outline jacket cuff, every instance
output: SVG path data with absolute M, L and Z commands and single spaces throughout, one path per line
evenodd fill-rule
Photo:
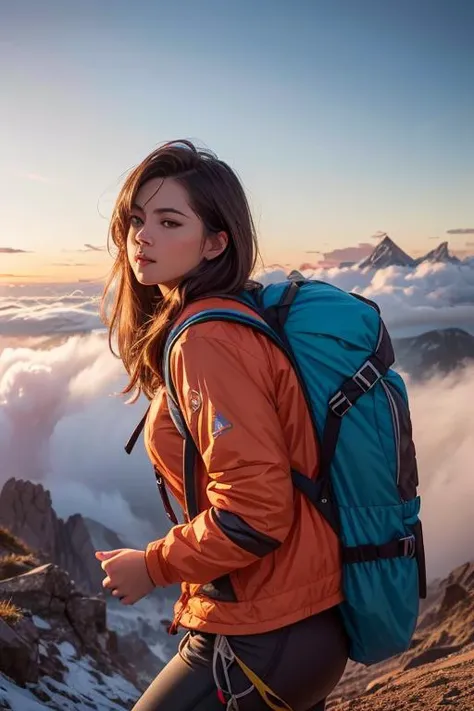
M 145 551 L 145 562 L 149 576 L 153 583 L 158 587 L 165 587 L 173 582 L 167 578 L 164 572 L 164 562 L 161 554 L 163 541 L 159 540 L 160 541 L 155 541 L 148 544 Z

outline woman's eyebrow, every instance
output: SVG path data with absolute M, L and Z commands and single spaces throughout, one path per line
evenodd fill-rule
M 180 211 L 175 208 L 169 207 L 161 207 L 153 210 L 153 214 L 173 213 L 176 214 L 183 215 L 181 216 L 187 217 L 188 216 L 184 213 Z M 142 211 L 143 213 L 143 209 L 140 205 L 136 204 L 133 204 L 131 209 L 136 209 Z

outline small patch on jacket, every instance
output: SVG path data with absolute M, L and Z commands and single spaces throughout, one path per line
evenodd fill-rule
M 195 413 L 201 408 L 202 404 L 202 400 L 201 396 L 199 392 L 193 389 L 189 391 L 188 396 L 188 402 L 192 412 Z
M 221 435 L 226 431 L 232 429 L 232 425 L 221 413 L 215 412 L 212 423 L 212 435 L 214 439 Z

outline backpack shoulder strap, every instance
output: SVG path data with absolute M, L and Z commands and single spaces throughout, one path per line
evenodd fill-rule
M 163 372 L 170 415 L 176 428 L 183 438 L 183 476 L 187 516 L 190 521 L 198 514 L 197 496 L 194 472 L 199 452 L 186 423 L 180 408 L 170 369 L 172 349 L 186 330 L 194 325 L 211 321 L 226 321 L 248 326 L 270 338 L 293 362 L 293 358 L 285 339 L 283 327 L 291 305 L 302 282 L 298 279 L 289 283 L 288 287 L 284 290 L 279 303 L 265 309 L 258 293 L 256 300 L 250 295 L 241 296 L 228 296 L 230 308 L 204 309 L 190 316 L 171 330 L 165 345 L 163 359 Z M 133 432 L 125 447 L 127 454 L 131 453 L 144 427 L 149 408 Z M 255 313 L 250 314 L 232 306 L 232 302 L 240 304 Z
M 184 438 L 186 432 L 183 419 L 177 402 L 176 393 L 170 375 L 170 359 L 172 349 L 180 337 L 190 326 L 212 320 L 221 320 L 233 322 L 248 326 L 267 335 L 272 340 L 291 357 L 285 337 L 283 327 L 289 312 L 290 307 L 295 297 L 299 287 L 305 280 L 298 275 L 290 275 L 289 284 L 283 293 L 279 303 L 264 309 L 260 291 L 255 295 L 245 293 L 241 296 L 233 295 L 218 297 L 228 299 L 230 303 L 238 303 L 253 311 L 255 315 L 250 315 L 230 306 L 224 309 L 205 309 L 191 316 L 170 331 L 164 350 L 163 367 L 170 414 L 177 429 Z M 131 453 L 144 427 L 149 407 L 134 430 L 125 446 L 127 454 Z
M 183 438 L 183 477 L 186 511 L 188 520 L 192 520 L 199 512 L 195 473 L 196 463 L 199 456 L 198 448 L 187 426 L 180 408 L 177 394 L 171 374 L 171 359 L 172 349 L 186 330 L 192 326 L 197 324 L 215 320 L 232 322 L 248 326 L 263 333 L 274 340 L 279 340 L 273 330 L 268 324 L 257 317 L 229 307 L 225 309 L 206 309 L 191 316 L 171 331 L 164 349 L 163 364 L 163 371 L 170 415 L 177 429 Z
M 251 299 L 235 297 L 228 297 L 230 302 L 237 302 L 255 311 L 255 318 L 230 307 L 225 309 L 204 309 L 188 318 L 171 330 L 164 347 L 163 369 L 170 413 L 173 422 L 183 438 L 185 437 L 185 427 L 177 401 L 176 394 L 170 375 L 170 358 L 173 347 L 184 332 L 192 325 L 212 320 L 224 320 L 244 323 L 258 330 L 262 330 L 270 336 L 272 335 L 272 329 L 261 322 L 257 317 L 260 313 L 259 307 Z M 125 445 L 126 454 L 131 454 L 144 428 L 150 405 L 146 411 Z

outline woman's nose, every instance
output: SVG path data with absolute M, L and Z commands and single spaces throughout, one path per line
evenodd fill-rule
M 137 243 L 151 245 L 152 241 L 150 236 L 145 226 L 143 226 L 140 230 L 135 233 L 135 239 Z

